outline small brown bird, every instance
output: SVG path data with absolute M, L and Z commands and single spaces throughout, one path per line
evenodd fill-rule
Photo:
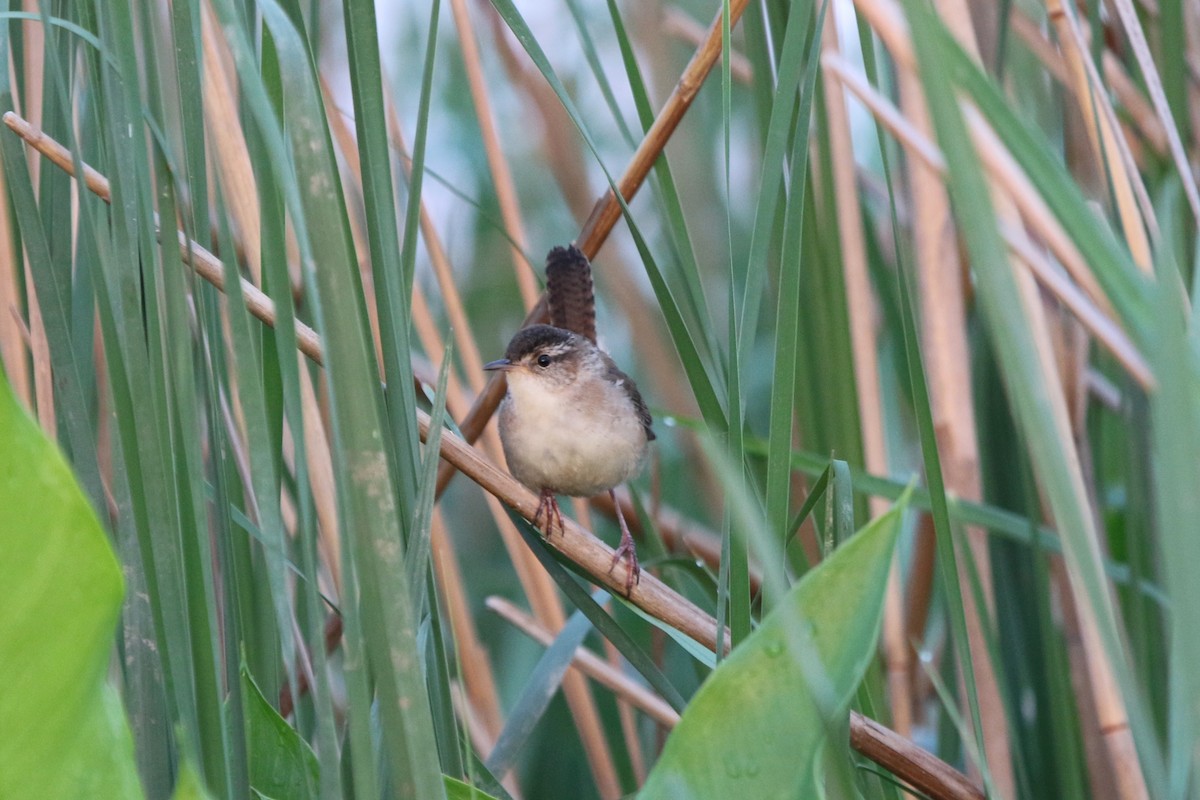
M 553 325 L 536 325 L 520 330 L 510 341 L 504 358 L 485 365 L 485 369 L 505 371 L 509 389 L 500 406 L 499 433 L 512 476 L 542 496 L 532 522 L 551 535 L 555 522 L 563 530 L 562 514 L 555 495 L 588 497 L 608 491 L 614 502 L 622 536 L 611 566 L 623 558 L 627 560 L 626 594 L 641 577 L 634 543 L 613 489 L 639 473 L 650 441 L 655 439 L 651 416 L 633 381 L 595 343 L 595 315 L 590 263 L 575 246 L 553 248 L 547 258 L 548 290 Z

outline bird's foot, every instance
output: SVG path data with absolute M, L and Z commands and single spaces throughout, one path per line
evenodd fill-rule
M 636 554 L 635 544 L 622 512 L 620 504 L 617 499 L 614 491 L 610 490 L 610 496 L 614 504 L 621 532 L 621 541 L 613 556 L 609 571 L 610 575 L 620 560 L 625 559 L 627 567 L 625 585 L 625 595 L 630 598 L 635 583 L 640 583 L 640 577 L 641 569 Z
M 566 533 L 562 514 L 555 493 L 548 489 L 542 489 L 540 496 L 540 500 L 532 520 L 533 526 L 541 528 L 547 538 L 552 535 L 556 524 L 560 533 Z M 544 515 L 546 520 L 541 520 Z
M 641 569 L 636 554 L 636 549 L 632 539 L 623 537 L 621 543 L 614 553 L 609 571 L 610 575 L 618 563 L 624 558 L 627 568 L 625 582 L 625 593 L 627 597 L 631 596 L 632 589 L 635 583 L 640 583 L 640 577 Z

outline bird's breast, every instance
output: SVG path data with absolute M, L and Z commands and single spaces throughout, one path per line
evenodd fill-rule
M 624 388 L 606 381 L 594 381 L 586 385 L 574 385 L 555 391 L 519 378 L 510 382 L 509 391 L 500 408 L 500 432 L 509 469 L 516 478 L 534 490 L 549 488 L 557 493 L 575 496 L 591 496 L 605 491 L 633 477 L 640 468 L 646 449 L 647 441 L 644 429 Z

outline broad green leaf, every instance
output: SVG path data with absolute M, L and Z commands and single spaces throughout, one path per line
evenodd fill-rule
M 643 789 L 641 798 L 815 797 L 816 788 L 812 765 L 825 740 L 826 723 L 843 715 L 873 655 L 881 624 L 884 588 L 908 494 L 891 510 L 871 523 L 800 580 L 752 635 L 723 661 L 692 699 Z
M 443 777 L 448 800 L 495 800 L 492 796 L 475 787 L 448 776 Z
M 195 769 L 189 762 L 185 762 L 181 770 L 172 795 L 172 800 L 212 800 L 213 796 L 207 791 Z
M 137 798 L 142 796 L 133 760 L 132 741 L 118 695 L 104 679 L 123 594 L 122 574 L 99 522 L 61 454 L 19 406 L 0 369 L 0 537 L 0 713 L 0 798 Z
M 315 798 L 318 782 L 318 766 L 316 757 L 306 741 L 279 714 L 264 697 L 244 664 L 240 669 L 244 707 L 243 715 L 252 789 L 268 797 L 289 798 Z

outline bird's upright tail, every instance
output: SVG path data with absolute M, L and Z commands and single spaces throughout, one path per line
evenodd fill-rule
M 552 325 L 576 333 L 596 342 L 596 311 L 591 267 L 587 257 L 572 243 L 565 247 L 555 247 L 548 253 L 546 266 L 547 290 Z

